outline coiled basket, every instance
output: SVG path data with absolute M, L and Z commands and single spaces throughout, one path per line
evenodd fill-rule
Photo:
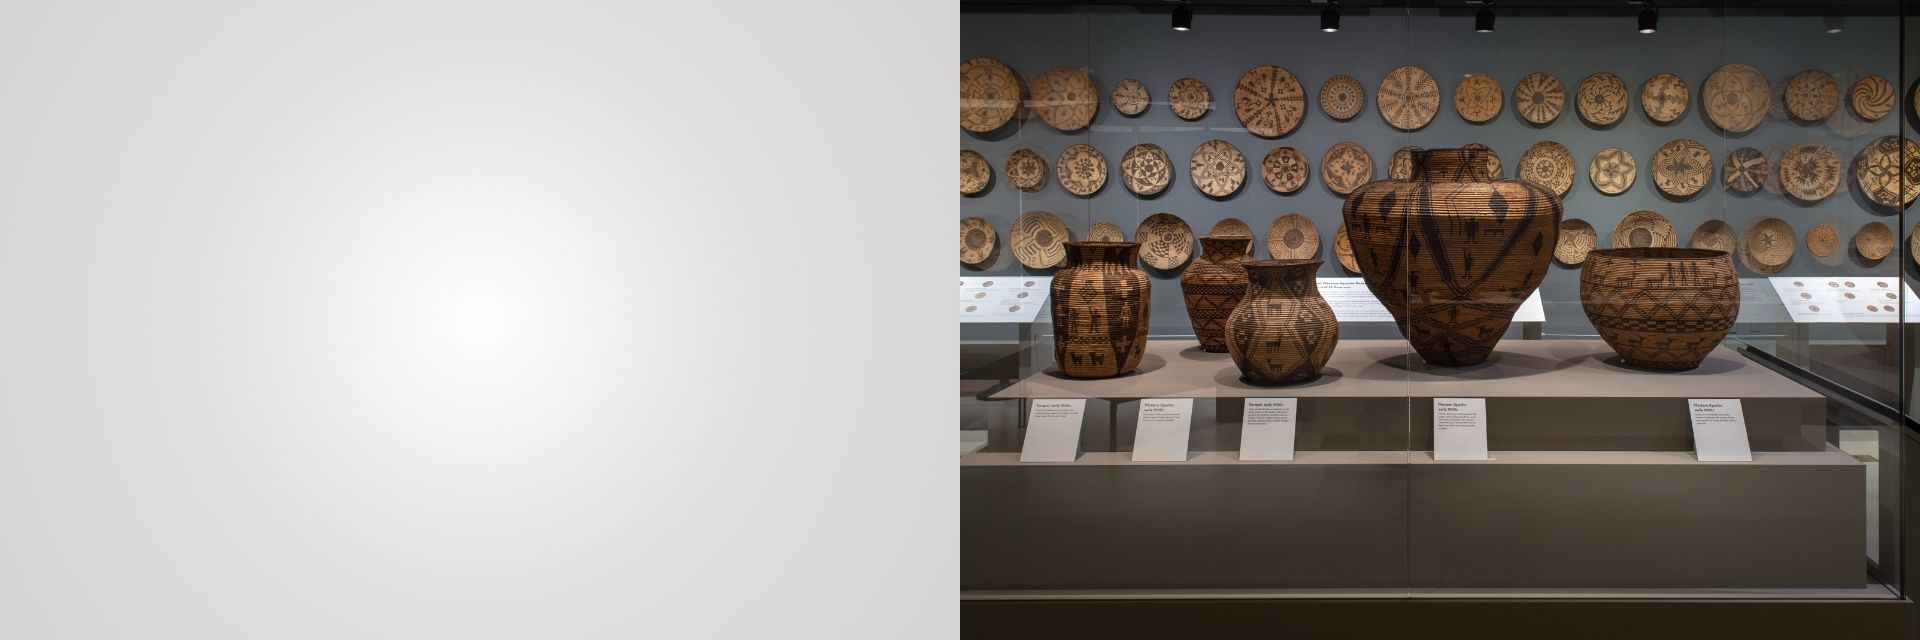
M 1471 366 L 1485 361 L 1509 326 L 1516 310 L 1537 288 L 1547 272 L 1564 207 L 1553 191 L 1525 181 L 1492 179 L 1486 151 L 1475 149 L 1437 149 L 1414 152 L 1411 179 L 1369 182 L 1355 190 L 1344 202 L 1343 216 L 1356 263 L 1371 292 L 1391 312 L 1404 336 L 1425 362 L 1440 366 Z
M 1580 293 L 1585 313 L 1604 341 L 1632 366 L 1660 370 L 1686 370 L 1696 368 L 1723 339 L 1736 320 L 1739 308 L 1739 282 L 1729 252 L 1706 249 L 1648 247 L 1593 250 L 1582 267 Z
M 1108 378 L 1136 370 L 1143 358 L 1148 332 L 1151 288 L 1148 276 L 1137 265 L 1141 244 L 1134 242 L 1066 242 L 1068 266 L 1057 273 L 1050 287 L 1055 338 L 1055 360 L 1063 375 L 1075 378 Z
M 1230 355 L 1246 381 L 1257 384 L 1287 384 L 1311 381 L 1320 376 L 1338 341 L 1338 323 L 1331 307 L 1319 293 L 1315 277 L 1322 260 L 1255 260 L 1244 265 L 1250 283 L 1244 296 L 1226 322 L 1226 341 Z
M 1246 254 L 1253 240 L 1251 236 L 1209 236 L 1199 238 L 1203 248 L 1203 255 L 1185 269 L 1179 280 L 1191 325 L 1204 352 L 1226 352 L 1225 323 L 1248 289 L 1248 277 L 1243 265 L 1253 260 Z

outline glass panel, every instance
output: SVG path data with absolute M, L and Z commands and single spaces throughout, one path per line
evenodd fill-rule
M 1174 5 L 962 5 L 961 60 L 990 55 L 1029 83 L 1046 84 L 1006 126 L 959 136 L 992 166 L 992 182 L 958 207 L 992 227 L 999 249 L 961 269 L 963 588 L 970 597 L 1221 590 L 1268 595 L 1895 598 L 1902 592 L 1900 470 L 1913 369 L 1905 364 L 1902 282 L 1913 275 L 1904 206 L 1875 203 L 1914 195 L 1899 179 L 1899 141 L 1914 116 L 1896 3 L 1667 5 L 1641 34 L 1638 5 L 1502 2 L 1491 31 L 1479 30 L 1481 7 L 1402 2 L 1340 3 L 1337 32 L 1321 31 L 1323 4 L 1198 6 L 1191 31 L 1172 30 Z M 1019 462 L 1037 401 L 1085 401 L 1073 462 Z M 1015 238 L 1043 231 L 1085 241 L 1105 226 L 1139 247 L 1140 257 L 1072 246 L 1079 267 L 1022 265 Z M 1716 416 L 1693 399 L 1740 408 L 1752 462 L 1701 462 L 1692 420 Z M 1489 460 L 1440 460 L 1473 448 L 1436 442 L 1439 400 L 1483 414 Z M 1140 461 L 1159 399 L 1190 420 L 1185 461 Z M 1255 460 L 1271 409 L 1248 410 L 1247 399 L 1292 399 L 1293 460 Z M 1071 81 L 1084 71 L 1098 106 L 1088 126 L 1064 128 L 1046 117 L 1086 99 Z M 1261 384 L 1242 375 L 1297 373 L 1325 341 L 1334 326 L 1339 342 L 1311 380 Z M 1045 161 L 1046 178 L 1025 191 L 1007 160 L 1023 149 Z M 1233 234 L 1248 234 L 1251 259 L 1316 258 L 1320 265 L 1239 264 Z M 1143 112 L 1124 115 L 1114 94 L 1128 80 L 1147 94 Z M 1188 117 L 1174 87 L 1204 86 L 1211 105 Z M 1143 325 L 1148 338 L 1137 367 L 1112 367 L 1133 352 L 1123 328 Z M 1016 225 L 1031 211 L 1051 212 L 1060 226 Z M 1224 330 L 1227 305 L 1258 318 Z M 1338 237 L 1352 244 L 1354 267 L 1342 266 Z M 1243 345 L 1245 358 L 1202 347 Z M 1144 289 L 1148 312 L 1130 310 Z
M 1828 33 L 1836 15 L 1816 9 L 1660 8 L 1653 33 L 1641 33 L 1634 15 L 1617 9 L 1500 7 L 1493 32 L 1476 31 L 1476 9 L 1413 9 L 1409 23 L 1410 46 L 1451 92 L 1477 73 L 1491 76 L 1507 93 L 1506 111 L 1486 123 L 1475 123 L 1452 104 L 1410 138 L 1428 149 L 1482 140 L 1500 154 L 1516 176 L 1563 194 L 1564 219 L 1585 221 L 1594 253 L 1570 245 L 1548 263 L 1540 286 L 1544 323 L 1515 322 L 1488 363 L 1439 375 L 1498 381 L 1473 391 L 1487 395 L 1493 461 L 1413 470 L 1413 592 L 1437 597 L 1533 590 L 1627 596 L 1685 593 L 1894 597 L 1896 582 L 1880 569 L 1898 553 L 1895 483 L 1880 475 L 1899 438 L 1884 408 L 1899 398 L 1898 275 L 1889 261 L 1867 259 L 1851 247 L 1859 230 L 1896 212 L 1873 203 L 1855 181 L 1856 158 L 1879 136 L 1898 135 L 1899 117 L 1868 121 L 1853 114 L 1845 89 L 1871 75 L 1896 76 L 1898 29 L 1890 7 L 1845 14 L 1843 33 Z M 1689 413 L 1691 399 L 1731 399 L 1742 408 L 1754 459 L 1737 469 L 1698 462 Z M 1563 95 L 1558 115 L 1534 108 L 1534 73 L 1552 75 Z M 1751 185 L 1729 168 L 1747 149 L 1773 167 Z M 1715 228 L 1731 234 L 1733 255 L 1659 247 L 1709 246 Z M 1796 310 L 1770 275 L 1805 285 L 1808 304 Z M 1524 273 L 1524 249 L 1492 261 Z M 1791 546 L 1802 549 L 1797 564 L 1780 562 L 1774 552 Z M 1488 244 L 1460 234 L 1460 251 Z M 1729 339 L 1711 346 L 1730 323 Z M 1498 228 L 1478 233 L 1504 240 Z

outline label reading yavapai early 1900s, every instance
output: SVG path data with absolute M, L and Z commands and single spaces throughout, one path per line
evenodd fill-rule
M 1297 398 L 1245 398 L 1244 407 L 1240 459 L 1244 461 L 1282 461 L 1295 459 L 1295 442 L 1297 419 Z
M 1024 439 L 1020 457 L 1020 462 L 1072 462 L 1077 456 L 1080 432 L 1086 399 L 1033 399 L 1031 403 L 1026 434 Z

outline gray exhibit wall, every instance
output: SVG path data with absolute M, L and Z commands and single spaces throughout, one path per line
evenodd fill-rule
M 1907 238 L 1896 211 L 1869 203 L 1852 183 L 1851 160 L 1875 137 L 1900 134 L 1908 87 L 1899 76 L 1899 23 L 1894 17 L 1849 17 L 1841 34 L 1828 34 L 1823 18 L 1665 10 L 1658 34 L 1636 34 L 1631 14 L 1609 17 L 1501 16 L 1496 33 L 1473 33 L 1471 16 L 1400 10 L 1348 11 L 1338 33 L 1320 33 L 1315 16 L 1200 14 L 1192 32 L 1172 32 L 1166 15 L 1102 8 L 1065 13 L 963 13 L 960 57 L 994 56 L 1030 79 L 1054 65 L 1087 66 L 1104 98 L 1093 125 L 1084 131 L 1063 134 L 1035 118 L 983 136 L 961 131 L 961 147 L 979 151 L 994 164 L 995 183 L 984 195 L 960 198 L 959 215 L 987 218 L 1007 244 L 1013 222 L 1025 211 L 1046 210 L 1060 215 L 1078 238 L 1095 221 L 1111 221 L 1132 233 L 1141 220 L 1159 211 L 1178 214 L 1200 235 L 1224 217 L 1240 218 L 1255 229 L 1262 258 L 1266 227 L 1278 215 L 1297 211 L 1314 221 L 1321 235 L 1322 277 L 1353 276 L 1337 264 L 1332 249 L 1342 201 L 1319 177 L 1322 154 L 1338 141 L 1363 144 L 1374 160 L 1376 179 L 1385 178 L 1390 156 L 1405 145 L 1433 148 L 1480 142 L 1497 151 L 1508 178 L 1528 146 L 1551 139 L 1572 150 L 1577 174 L 1565 201 L 1568 216 L 1592 223 L 1606 247 L 1616 222 L 1630 211 L 1655 210 L 1670 219 L 1682 247 L 1698 224 L 1718 218 L 1742 232 L 1766 216 L 1789 221 L 1799 238 L 1795 257 L 1779 275 L 1898 277 L 1901 254 L 1870 263 L 1848 249 L 1855 230 L 1877 220 Z M 1804 204 L 1781 195 L 1775 182 L 1752 195 L 1729 194 L 1717 175 L 1728 152 L 1743 146 L 1763 150 L 1776 167 L 1783 149 L 1806 141 L 1827 144 L 1846 162 L 1840 190 L 1818 202 Z M 1287 136 L 1265 140 L 1246 131 L 1232 112 L 1232 91 L 1242 72 L 1261 64 L 1283 65 L 1304 84 L 1310 105 L 1302 123 Z M 1701 109 L 1702 82 L 1715 68 L 1738 61 L 1758 67 L 1775 86 L 1774 115 L 1746 134 L 1722 134 Z M 1071 196 L 1052 179 L 1036 193 L 1020 193 L 1001 176 L 1007 154 L 1025 145 L 1052 161 L 1076 142 L 1094 145 L 1109 160 L 1110 183 L 1092 197 Z M 1383 121 L 1376 108 L 1377 87 L 1389 69 L 1408 63 L 1422 67 L 1438 79 L 1443 103 L 1430 124 L 1414 132 L 1399 131 Z M 1649 170 L 1656 149 L 1677 137 L 1700 141 L 1714 153 L 1715 179 L 1705 190 L 1689 198 L 1672 198 L 1656 190 Z M 1218 200 L 1200 193 L 1190 182 L 1185 160 L 1195 147 L 1211 138 L 1230 141 L 1248 157 L 1249 180 L 1235 196 Z M 1843 96 L 1834 116 L 1807 124 L 1787 118 L 1779 94 L 1789 76 L 1806 69 L 1823 69 L 1839 79 Z M 1174 182 L 1158 197 L 1138 198 L 1119 183 L 1118 162 L 1129 146 L 1158 143 L 1175 161 Z M 1574 97 L 1581 80 L 1597 71 L 1619 74 L 1630 90 L 1628 114 L 1614 125 L 1599 128 L 1580 119 Z M 1555 263 L 1543 286 L 1547 334 L 1592 335 L 1576 296 L 1579 269 Z M 1536 70 L 1554 74 L 1568 91 L 1565 109 L 1553 123 L 1538 127 L 1523 120 L 1513 108 L 1512 89 L 1523 76 Z M 1661 72 L 1676 74 L 1688 82 L 1693 101 L 1682 119 L 1662 126 L 1647 118 L 1638 106 L 1641 83 Z M 1507 95 L 1502 113 L 1487 124 L 1473 124 L 1460 117 L 1450 101 L 1454 85 L 1468 73 L 1493 75 Z M 1902 109 L 1876 122 L 1861 122 L 1848 109 L 1844 90 L 1866 74 L 1880 74 L 1899 85 Z M 1314 167 L 1309 185 L 1290 195 L 1274 193 L 1258 178 L 1258 163 L 1269 150 L 1285 145 L 1299 149 Z M 1586 178 L 1592 156 L 1616 145 L 1630 151 L 1641 169 L 1631 189 L 1619 195 L 1602 195 Z M 1154 281 L 1153 334 L 1189 335 L 1175 271 L 1148 270 Z M 1319 109 L 1315 98 L 1322 84 L 1336 75 L 1351 75 L 1367 88 L 1367 104 L 1355 119 L 1335 122 Z M 1210 87 L 1216 107 L 1196 122 L 1181 121 L 1165 105 L 1167 88 L 1181 77 L 1195 77 Z M 1125 77 L 1140 80 L 1151 90 L 1154 104 L 1139 117 L 1123 117 L 1104 96 Z M 1815 258 L 1805 248 L 1804 233 L 1819 222 L 1834 225 L 1844 245 L 1829 258 Z M 961 275 L 1049 274 L 1025 269 L 1005 249 L 985 269 L 960 268 Z M 963 339 L 1012 339 L 1015 330 L 1005 325 L 964 325 Z M 1342 327 L 1354 337 L 1393 337 L 1392 327 Z M 1765 276 L 1742 264 L 1741 277 Z

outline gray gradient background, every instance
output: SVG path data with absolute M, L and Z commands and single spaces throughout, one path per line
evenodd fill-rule
M 848 228 L 883 228 L 902 237 L 950 238 L 949 219 L 902 220 L 901 211 L 938 206 L 951 182 L 952 59 L 959 20 L 949 4 L 843 2 L 852 16 L 792 3 L 464 2 L 407 0 L 327 2 L 8 2 L 0 24 L 0 542 L 0 639 L 940 638 L 956 629 L 957 477 L 953 470 L 952 346 L 950 302 L 926 284 L 946 280 L 946 260 L 909 241 L 852 248 Z M 923 295 L 888 301 L 885 326 L 814 312 L 823 291 L 795 284 L 820 274 Z M 880 78 L 897 83 L 885 109 L 863 108 L 853 99 Z

